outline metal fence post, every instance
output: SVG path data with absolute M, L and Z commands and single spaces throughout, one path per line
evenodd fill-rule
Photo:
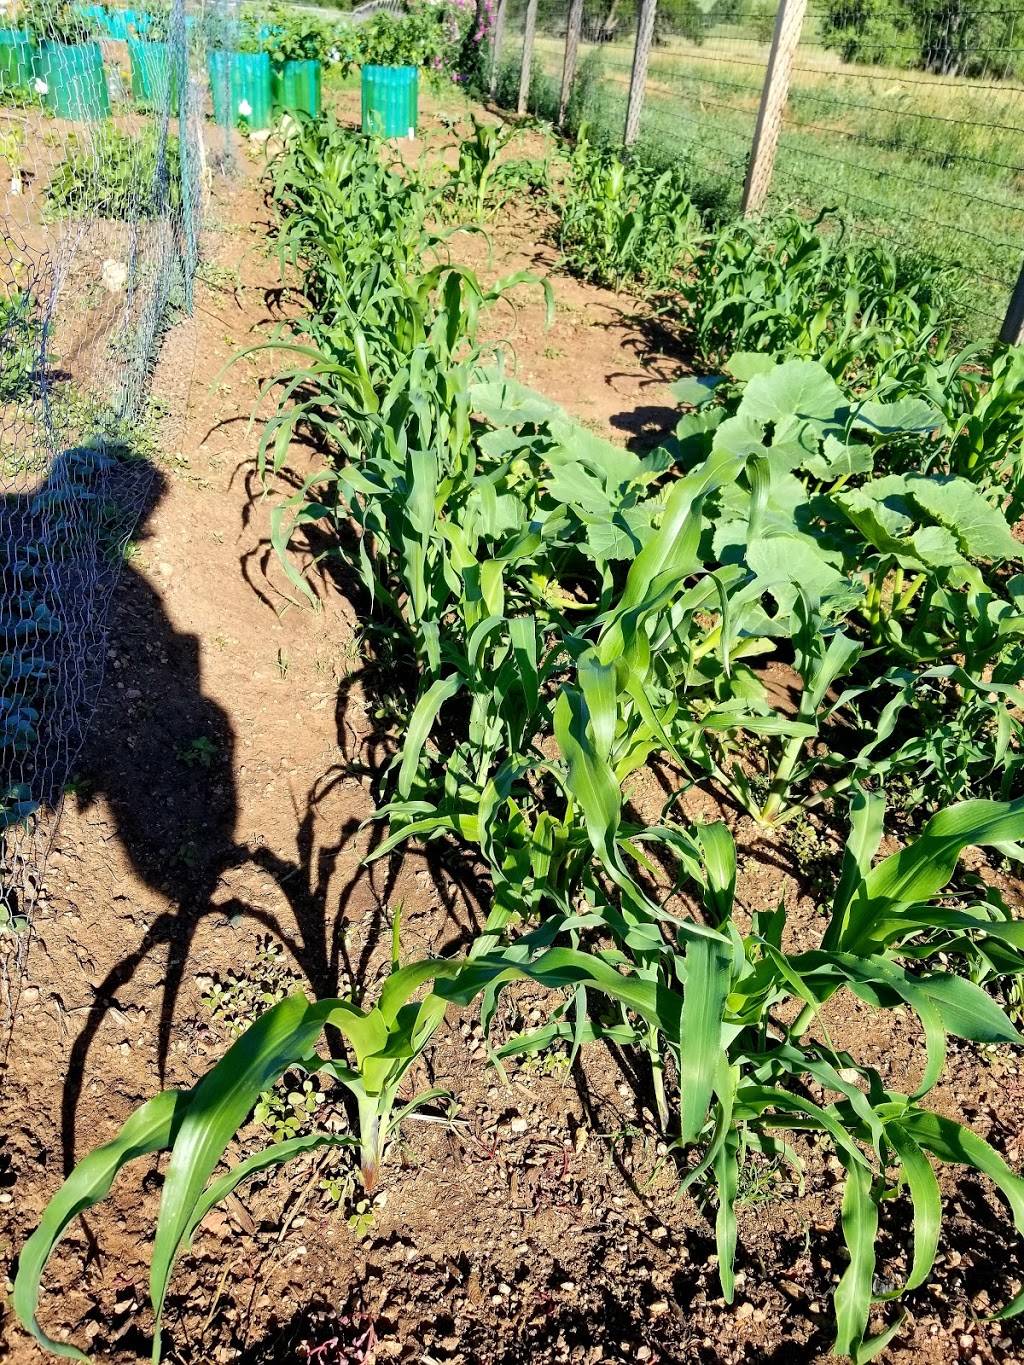
M 522 61 L 517 111 L 521 115 L 527 112 L 529 95 L 532 60 L 536 26 L 538 0 L 528 0 L 525 25 Z
M 1022 267 L 1010 300 L 999 337 L 1000 341 L 1012 345 L 1024 344 L 1024 265 Z
M 495 94 L 502 46 L 506 22 L 507 0 L 498 0 L 492 39 L 492 56 L 489 83 L 489 94 L 492 100 Z
M 567 110 L 575 78 L 583 14 L 583 0 L 570 0 L 570 5 L 567 23 L 563 69 L 558 116 L 558 127 L 563 130 L 565 123 Z
M 808 0 L 780 0 L 765 77 L 741 206 L 744 215 L 752 215 L 762 206 L 770 186 L 794 62 Z
M 649 57 L 653 39 L 657 0 L 641 0 L 638 16 L 634 56 L 630 84 L 624 138 L 624 144 L 627 148 L 634 143 L 638 136 L 643 107 Z

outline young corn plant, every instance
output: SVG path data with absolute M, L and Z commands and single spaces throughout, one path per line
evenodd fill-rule
M 557 241 L 568 267 L 582 276 L 616 288 L 641 286 L 658 292 L 677 285 L 682 269 L 695 257 L 702 236 L 699 216 L 685 190 L 681 171 L 674 169 L 655 174 L 649 167 L 624 161 L 613 152 L 593 147 L 585 126 L 581 128 L 570 161 L 568 189 L 560 214 Z
M 132 1114 L 112 1140 L 83 1157 L 46 1208 L 41 1222 L 21 1252 L 13 1302 L 21 1323 L 51 1352 L 78 1360 L 88 1359 L 76 1346 L 48 1338 L 36 1317 L 41 1280 L 56 1245 L 74 1220 L 107 1196 L 118 1173 L 128 1162 L 155 1152 L 171 1153 L 156 1223 L 149 1289 L 155 1320 L 153 1360 L 160 1360 L 162 1314 L 172 1271 L 206 1214 L 252 1175 L 321 1147 L 358 1145 L 362 1181 L 368 1194 L 377 1189 L 386 1142 L 403 1118 L 416 1107 L 444 1093 L 433 1089 L 401 1104 L 397 1092 L 445 1017 L 449 1001 L 431 992 L 417 1000 L 425 984 L 459 974 L 460 962 L 425 961 L 392 968 L 374 1005 L 366 1007 L 350 999 L 327 999 L 312 1004 L 302 993 L 294 993 L 261 1015 L 232 1045 L 221 1059 L 192 1089 L 164 1091 Z M 358 1111 L 357 1135 L 318 1132 L 271 1143 L 217 1174 L 228 1147 L 261 1098 L 286 1071 L 295 1069 L 336 1079 L 353 1096 Z M 336 1028 L 346 1043 L 346 1058 L 322 1057 L 315 1049 L 326 1027 Z
M 756 913 L 746 934 L 734 924 L 735 858 L 730 835 L 722 824 L 675 836 L 704 899 L 705 933 L 684 935 L 677 948 L 663 944 L 655 977 L 621 947 L 572 956 L 577 975 L 571 1000 L 544 1028 L 507 1041 L 495 1050 L 498 1060 L 565 1042 L 574 1045 L 599 1039 L 661 1048 L 677 1079 L 677 1112 L 673 1126 L 681 1156 L 693 1149 L 696 1161 L 682 1164 L 681 1188 L 709 1188 L 717 1199 L 716 1232 L 720 1280 L 726 1301 L 733 1300 L 738 1237 L 737 1196 L 741 1167 L 751 1152 L 803 1167 L 798 1147 L 805 1134 L 818 1135 L 831 1145 L 845 1172 L 840 1221 L 849 1259 L 834 1294 L 835 1352 L 866 1362 L 893 1340 L 904 1314 L 872 1337 L 868 1328 L 872 1310 L 925 1283 L 933 1271 L 941 1225 L 941 1197 L 932 1162 L 961 1164 L 990 1178 L 1008 1203 L 1015 1228 L 1024 1234 L 1024 1184 L 993 1147 L 959 1124 L 921 1103 L 942 1073 L 948 1035 L 994 1045 L 1024 1042 L 1002 1008 L 975 982 L 952 968 L 955 960 L 992 962 L 991 976 L 1018 979 L 1024 964 L 1024 932 L 987 903 L 949 906 L 943 894 L 963 848 L 976 844 L 1012 849 L 1024 833 L 1024 803 L 967 802 L 938 813 L 909 846 L 872 867 L 882 833 L 883 800 L 858 793 L 842 871 L 819 947 L 799 952 L 784 951 L 785 909 Z M 917 1015 L 927 1044 L 924 1071 L 908 1093 L 889 1088 L 879 1071 L 836 1046 L 817 1019 L 823 1007 L 843 990 L 878 1010 L 907 1006 Z M 913 1241 L 909 1272 L 900 1286 L 879 1292 L 877 1240 L 880 1206 L 905 1193 L 910 1201 Z M 631 982 L 632 999 L 620 989 L 605 991 L 600 974 L 611 968 Z M 998 1315 L 1009 1318 L 1024 1308 L 1021 1292 Z M 469 972 L 452 985 L 457 999 L 474 977 Z M 552 954 L 546 949 L 534 960 L 541 975 Z M 496 983 L 491 978 L 486 1019 L 492 1018 Z M 578 1018 L 580 990 L 588 1001 L 584 1024 Z M 479 963 L 480 979 L 496 964 L 491 957 Z M 516 969 L 530 976 L 532 966 L 519 960 Z
M 943 443 L 929 457 L 928 470 L 967 478 L 1000 507 L 1010 525 L 1018 522 L 1024 510 L 1024 347 L 1014 346 L 993 348 L 977 343 L 939 362 L 923 354 L 915 367 L 900 377 L 903 391 L 922 394 L 944 417 Z
M 828 231 L 829 209 L 810 222 L 790 213 L 762 223 L 740 221 L 723 226 L 710 236 L 680 287 L 687 326 L 693 330 L 701 362 L 715 369 L 737 350 L 819 359 L 834 378 L 865 378 L 872 383 L 896 379 L 928 355 L 944 361 L 958 312 L 956 301 L 950 297 L 943 270 L 922 258 L 899 252 L 878 241 L 850 238 L 842 221 Z
M 479 224 L 499 209 L 511 193 L 507 187 L 511 162 L 502 160 L 502 154 L 516 135 L 514 125 L 484 122 L 470 112 L 471 133 L 458 144 L 458 164 L 442 190 L 449 203 L 449 213 L 463 221 Z

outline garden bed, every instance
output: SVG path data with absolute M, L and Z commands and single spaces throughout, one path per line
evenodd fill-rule
M 487 912 L 479 867 L 435 845 L 367 867 L 361 861 L 378 837 L 369 779 L 394 749 L 378 679 L 359 655 L 363 623 L 335 582 L 317 580 L 323 612 L 299 611 L 271 550 L 247 421 L 268 363 L 259 356 L 221 374 L 222 365 L 280 318 L 264 297 L 278 282 L 254 156 L 237 186 L 217 193 L 195 316 L 170 333 L 154 388 L 188 415 L 164 429 L 158 489 L 122 580 L 104 701 L 60 828 L 8 1052 L 1 1247 L 9 1265 L 69 1165 L 162 1085 L 192 1085 L 261 1006 L 292 981 L 320 996 L 378 980 L 388 970 L 391 916 L 401 906 L 403 960 L 463 949 Z M 249 1184 L 207 1219 L 175 1274 L 165 1319 L 166 1360 L 359 1362 L 372 1339 L 377 1360 L 472 1363 L 819 1361 L 832 1340 L 830 1297 L 843 1264 L 834 1156 L 805 1140 L 806 1184 L 800 1191 L 784 1167 L 758 1166 L 741 1202 L 737 1302 L 724 1305 L 714 1263 L 713 1209 L 681 1196 L 643 1085 L 621 1050 L 587 1049 L 571 1071 L 558 1054 L 510 1066 L 507 1087 L 484 1064 L 476 1012 L 452 1013 L 413 1074 L 414 1088 L 450 1088 L 459 1101 L 447 1121 L 408 1120 L 376 1203 L 364 1205 L 337 1158 L 311 1156 Z M 550 330 L 533 295 L 488 319 L 488 337 L 509 339 L 519 376 L 615 443 L 650 445 L 677 412 L 668 385 L 685 371 L 644 304 L 555 273 L 556 321 Z M 1024 1349 L 1020 1325 L 975 1322 L 980 1294 L 1000 1305 L 1024 1275 L 1019 1241 L 990 1187 L 951 1168 L 941 1172 L 948 1216 L 934 1276 L 908 1299 L 912 1317 L 882 1358 L 898 1364 L 1014 1361 Z M 161 1184 L 155 1159 L 129 1169 L 110 1200 L 75 1226 L 51 1266 L 40 1315 L 49 1329 L 120 1365 L 146 1357 L 151 1323 L 146 1302 L 150 1234 Z M 686 817 L 726 820 L 738 843 L 740 921 L 785 902 L 794 950 L 820 935 L 819 885 L 835 878 L 840 844 L 829 825 L 812 820 L 776 840 L 706 791 L 686 798 Z M 994 1142 L 1018 1165 L 1024 1086 L 1016 1054 L 953 1041 L 947 1071 L 929 1102 Z M 921 1032 L 909 1011 L 874 1012 L 845 1000 L 817 1022 L 897 1089 L 910 1089 L 922 1063 Z M 517 207 L 457 253 L 493 279 L 523 267 L 554 271 L 556 256 L 531 212 Z M 525 986 L 502 998 L 498 1035 L 546 1012 L 551 997 Z M 642 773 L 628 795 L 638 809 L 657 800 L 657 773 Z M 11 1361 L 44 1358 L 10 1322 Z M 317 465 L 312 453 L 293 446 L 289 463 L 299 477 Z M 235 1156 L 266 1135 L 258 1120 L 241 1134 Z M 1022 888 L 989 870 L 1014 897 Z

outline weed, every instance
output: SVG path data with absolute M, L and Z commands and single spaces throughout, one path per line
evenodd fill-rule
M 267 938 L 261 944 L 253 960 L 242 973 L 229 973 L 224 979 L 214 979 L 202 997 L 213 1018 L 225 1024 L 232 1037 L 238 1037 L 267 1009 L 279 1003 L 300 984 L 301 978 L 286 963 L 283 950 L 275 940 Z
M 198 736 L 177 748 L 177 759 L 190 767 L 200 767 L 206 769 L 210 769 L 218 757 L 220 752 L 216 744 L 206 736 Z

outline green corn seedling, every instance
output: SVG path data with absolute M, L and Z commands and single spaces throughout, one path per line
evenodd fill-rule
M 377 1188 L 385 1144 L 403 1115 L 443 1092 L 428 1091 L 399 1107 L 398 1089 L 443 1019 L 448 1002 L 432 992 L 415 1001 L 419 989 L 437 976 L 458 974 L 459 963 L 429 961 L 394 967 L 373 1007 L 364 1008 L 349 999 L 329 999 L 312 1004 L 301 994 L 291 995 L 258 1018 L 190 1091 L 165 1091 L 135 1111 L 112 1141 L 84 1157 L 51 1201 L 38 1228 L 21 1252 L 14 1298 L 19 1319 L 51 1352 L 85 1360 L 78 1348 L 48 1339 L 35 1318 L 40 1281 L 53 1249 L 75 1217 L 107 1196 L 117 1172 L 130 1160 L 165 1149 L 171 1153 L 157 1221 L 151 1272 L 151 1298 L 156 1321 L 153 1358 L 159 1360 L 161 1315 L 174 1264 L 206 1214 L 251 1175 L 321 1146 L 352 1145 L 351 1135 L 319 1133 L 276 1142 L 215 1176 L 227 1147 L 263 1093 L 290 1068 L 334 1077 L 356 1100 L 361 1174 L 368 1194 Z M 322 1058 L 314 1050 L 324 1028 L 335 1027 L 345 1040 L 349 1056 L 344 1060 Z

